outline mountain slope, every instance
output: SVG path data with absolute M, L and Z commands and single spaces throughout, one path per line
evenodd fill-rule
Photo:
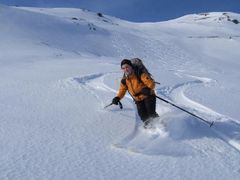
M 240 15 L 231 13 L 210 13 L 206 15 L 191 15 L 170 21 L 155 23 L 132 23 L 115 18 L 79 9 L 56 8 L 52 9 L 36 8 L 21 8 L 0 6 L 0 20 L 4 26 L 0 30 L 1 42 L 0 67 L 1 71 L 0 96 L 1 117 L 0 134 L 1 141 L 0 174 L 1 179 L 189 179 L 239 179 L 240 173 L 239 165 L 240 159 L 240 115 L 238 110 L 240 99 L 239 88 L 239 48 L 240 42 L 239 33 L 240 25 L 233 23 L 234 18 L 240 20 Z M 119 66 L 121 58 L 141 57 L 156 80 L 162 83 L 155 88 L 158 95 L 210 121 L 215 121 L 215 125 L 211 128 L 195 118 L 161 101 L 157 101 L 157 111 L 160 116 L 160 121 L 164 121 L 166 128 L 162 127 L 160 123 L 156 123 L 157 131 L 144 131 L 141 126 L 141 122 L 136 114 L 135 105 L 128 94 L 122 101 L 124 107 L 121 111 L 118 106 L 111 106 L 107 109 L 103 109 L 116 94 L 122 75 Z M 112 144 L 121 144 L 123 148 L 115 148 Z

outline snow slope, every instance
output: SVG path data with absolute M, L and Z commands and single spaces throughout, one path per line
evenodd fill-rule
M 239 69 L 240 25 L 240 15 L 229 12 L 219 12 L 189 15 L 169 21 L 156 23 L 132 23 L 115 18 L 79 9 L 57 8 L 53 9 L 0 6 L 0 50 L 0 108 L 0 142 L 0 179 L 148 179 L 240 179 L 240 115 L 239 111 L 240 103 Z M 122 75 L 119 64 L 122 58 L 131 58 L 133 57 L 142 58 L 156 80 L 162 83 L 155 88 L 158 95 L 210 121 L 216 121 L 212 128 L 195 118 L 161 101 L 157 101 L 157 109 L 162 123 L 156 122 L 156 130 L 147 131 L 142 129 L 141 122 L 136 114 L 135 106 L 128 94 L 122 101 L 124 107 L 121 111 L 117 105 L 104 108 L 116 94 Z

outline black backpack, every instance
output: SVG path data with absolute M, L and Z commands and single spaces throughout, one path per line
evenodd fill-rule
M 141 82 L 141 77 L 142 73 L 146 73 L 151 79 L 152 77 L 151 73 L 149 73 L 148 69 L 145 67 L 141 59 L 137 58 L 133 58 L 132 60 L 131 58 L 132 65 L 133 63 L 133 68 L 139 82 Z

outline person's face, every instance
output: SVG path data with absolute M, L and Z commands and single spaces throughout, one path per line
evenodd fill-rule
M 123 64 L 122 67 L 121 67 L 125 75 L 128 76 L 132 73 L 132 67 L 131 66 L 127 64 Z

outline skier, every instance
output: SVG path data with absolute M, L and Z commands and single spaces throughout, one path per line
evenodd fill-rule
M 155 86 L 155 82 L 154 81 L 147 73 L 143 72 L 138 76 L 140 76 L 138 79 L 137 74 L 135 70 L 136 70 L 131 61 L 127 59 L 123 59 L 121 62 L 121 69 L 123 70 L 124 74 L 124 75 L 121 81 L 119 90 L 117 96 L 112 99 L 112 104 L 118 105 L 120 101 L 124 96 L 127 90 L 135 102 L 137 108 L 138 114 L 143 122 L 144 124 L 144 128 L 150 128 L 150 123 L 152 119 L 158 117 L 158 115 L 156 112 L 156 96 L 154 90 Z

